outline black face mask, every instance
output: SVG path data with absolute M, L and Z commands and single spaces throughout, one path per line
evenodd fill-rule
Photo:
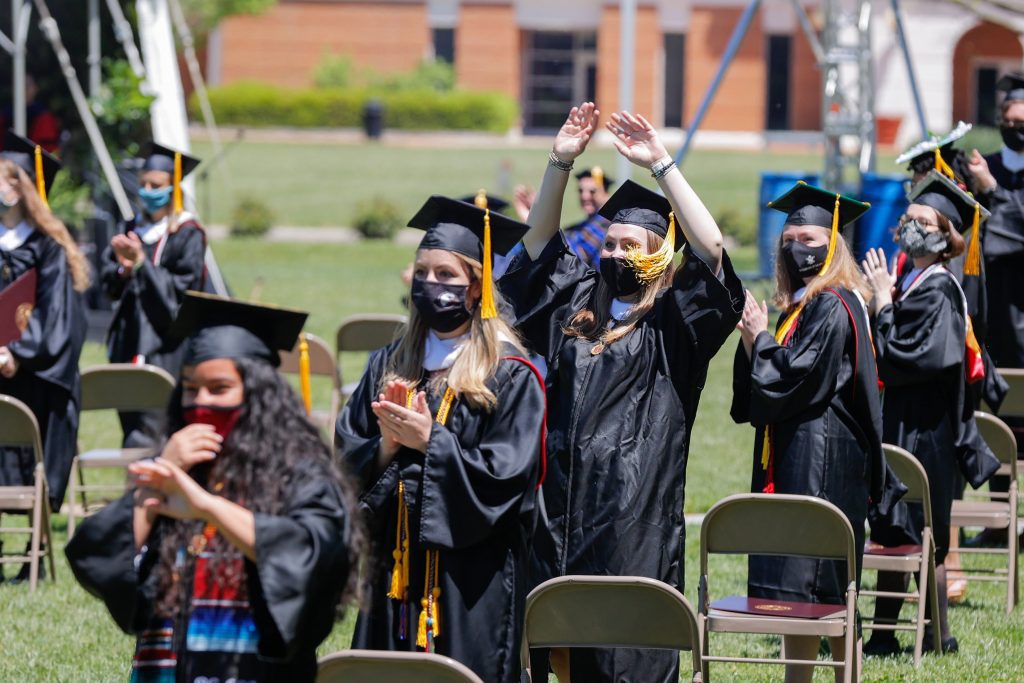
M 643 283 L 636 277 L 636 272 L 623 258 L 601 258 L 599 264 L 599 271 L 602 278 L 616 298 L 633 294 L 641 289 Z
M 796 240 L 792 240 L 782 244 L 782 256 L 784 265 L 793 283 L 799 287 L 803 286 L 803 278 L 817 275 L 824 263 L 828 252 L 828 245 L 814 247 L 808 246 Z
M 1024 128 L 1019 127 L 1013 128 L 1004 126 L 999 128 L 1001 136 L 1006 147 L 1015 152 L 1019 152 L 1024 151 Z
M 418 279 L 413 279 L 411 290 L 412 302 L 428 327 L 437 332 L 445 333 L 453 331 L 471 318 L 472 314 L 466 306 L 467 285 L 450 285 Z

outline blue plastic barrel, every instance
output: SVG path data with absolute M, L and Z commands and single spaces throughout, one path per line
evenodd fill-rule
M 784 194 L 798 182 L 802 180 L 809 184 L 816 185 L 819 177 L 817 174 L 801 172 L 762 172 L 761 177 L 758 211 L 759 222 L 758 229 L 759 270 L 762 277 L 772 277 L 774 273 L 774 260 L 778 242 L 784 227 L 786 215 L 781 212 L 768 208 L 768 203 Z
M 867 250 L 871 248 L 881 247 L 890 259 L 898 252 L 898 246 L 892 239 L 900 217 L 905 213 L 907 206 L 905 183 L 908 178 L 904 175 L 885 175 L 865 172 L 862 177 L 862 187 L 859 199 L 871 204 L 871 208 L 857 223 L 854 236 L 854 250 L 858 262 L 862 259 Z

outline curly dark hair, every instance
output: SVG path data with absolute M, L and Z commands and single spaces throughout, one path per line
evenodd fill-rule
M 213 461 L 196 465 L 189 474 L 208 491 L 216 482 L 217 494 L 252 511 L 274 515 L 280 512 L 293 482 L 308 478 L 328 478 L 334 480 L 341 490 L 347 512 L 349 571 L 348 577 L 338 577 L 344 604 L 358 596 L 358 571 L 366 543 L 366 535 L 358 513 L 355 490 L 350 477 L 343 475 L 335 458 L 315 426 L 308 419 L 299 399 L 287 381 L 270 364 L 238 358 L 233 362 L 242 379 L 245 398 L 239 420 L 224 442 L 221 453 Z M 176 556 L 204 526 L 201 521 L 159 517 L 153 529 L 159 539 L 159 550 L 155 568 L 158 590 L 157 615 L 173 618 L 184 601 L 183 586 L 174 567 Z M 234 581 L 230 568 L 234 563 L 223 562 L 231 546 L 215 538 L 209 547 L 213 555 L 209 567 L 219 584 Z M 167 414 L 167 436 L 185 427 L 182 405 L 183 386 L 180 380 L 170 398 Z

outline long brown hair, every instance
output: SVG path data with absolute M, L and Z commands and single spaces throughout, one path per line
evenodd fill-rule
M 25 220 L 37 231 L 51 238 L 63 249 L 74 288 L 78 292 L 86 291 L 90 284 L 90 272 L 88 263 L 64 224 L 57 218 L 43 201 L 35 185 L 22 168 L 9 159 L 0 159 L 0 170 L 20 192 Z
M 591 340 L 598 340 L 605 344 L 610 344 L 628 335 L 653 306 L 659 293 L 670 285 L 675 271 L 674 265 L 670 265 L 657 280 L 642 286 L 636 302 L 625 319 L 609 330 L 608 323 L 611 317 L 610 307 L 614 296 L 603 278 L 599 278 L 587 307 L 575 313 L 562 330 L 568 336 Z M 652 232 L 647 231 L 647 253 L 657 252 L 663 245 L 664 239 Z
M 802 301 L 804 305 L 821 292 L 831 288 L 842 287 L 852 292 L 858 292 L 866 302 L 871 299 L 871 291 L 845 240 L 841 236 L 837 238 L 836 247 L 830 266 L 825 275 L 816 276 L 807 286 Z M 775 279 L 776 291 L 772 301 L 778 309 L 787 310 L 794 304 L 793 297 L 794 291 L 790 277 L 781 258 L 782 236 L 780 236 L 776 251 L 775 268 Z
M 469 340 L 447 373 L 439 373 L 432 379 L 431 388 L 434 392 L 446 385 L 471 407 L 491 412 L 497 403 L 496 395 L 485 383 L 494 375 L 503 356 L 502 347 L 504 342 L 511 343 L 519 353 L 525 356 L 526 352 L 517 334 L 501 316 L 483 320 L 481 316 L 481 307 L 477 305 L 471 320 Z M 410 302 L 407 326 L 395 350 L 391 355 L 382 384 L 398 379 L 411 387 L 418 385 L 423 376 L 424 347 L 429 329 L 414 305 Z M 459 254 L 454 254 L 462 264 L 472 284 L 482 280 L 482 263 Z M 496 287 L 493 294 L 497 310 L 502 311 L 504 301 Z

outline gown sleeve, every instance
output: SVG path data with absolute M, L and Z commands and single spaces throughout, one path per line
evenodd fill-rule
M 747 403 L 749 410 L 747 417 L 753 426 L 763 426 L 795 417 L 812 407 L 829 401 L 836 388 L 836 382 L 849 330 L 849 318 L 838 296 L 828 293 L 821 293 L 805 308 L 797 322 L 798 327 L 789 346 L 780 345 L 769 332 L 762 332 L 754 341 L 750 363 L 750 390 Z
M 85 329 L 80 329 L 82 321 L 75 316 L 81 313 L 81 301 L 74 290 L 64 251 L 55 241 L 47 238 L 41 248 L 40 261 L 37 267 L 37 289 L 36 304 L 29 319 L 28 327 L 19 340 L 11 343 L 8 348 L 17 360 L 22 371 L 37 372 L 54 366 L 64 356 L 74 350 L 76 339 L 84 338 Z
M 951 278 L 940 274 L 933 276 L 935 283 L 912 292 L 908 297 L 879 311 L 876 318 L 874 339 L 880 379 L 888 386 L 904 386 L 927 382 L 946 371 L 963 363 L 965 348 L 965 322 L 961 311 L 960 294 Z
M 131 286 L 135 287 L 143 310 L 152 327 L 162 334 L 169 328 L 175 317 L 179 306 L 187 289 L 200 289 L 204 270 L 205 240 L 203 232 L 195 227 L 183 227 L 179 233 L 181 242 L 173 258 L 164 258 L 158 267 L 148 258 L 131 279 Z
M 537 259 L 531 260 L 525 249 L 521 249 L 498 284 L 499 290 L 512 307 L 512 316 L 516 328 L 528 342 L 532 350 L 550 361 L 552 355 L 557 349 L 553 348 L 554 329 L 561 337 L 561 326 L 565 321 L 558 316 L 559 309 L 572 304 L 580 285 L 597 277 L 569 248 L 561 231 L 557 231 Z
M 331 630 L 341 594 L 350 570 L 348 547 L 350 519 L 341 489 L 327 467 L 300 466 L 284 507 L 278 514 L 255 513 L 255 562 L 258 579 L 258 597 L 253 601 L 255 617 L 274 627 L 261 630 L 260 655 L 275 658 L 288 658 L 297 650 L 308 649 L 321 641 Z
M 425 546 L 446 549 L 466 548 L 484 540 L 495 528 L 518 516 L 524 496 L 533 495 L 538 478 L 542 422 L 544 411 L 544 391 L 530 369 L 514 361 L 504 361 L 491 387 L 497 394 L 497 405 L 484 421 L 479 444 L 471 448 L 463 446 L 453 432 L 435 421 L 423 461 L 419 501 L 410 505 L 410 519 L 419 518 L 418 539 Z

